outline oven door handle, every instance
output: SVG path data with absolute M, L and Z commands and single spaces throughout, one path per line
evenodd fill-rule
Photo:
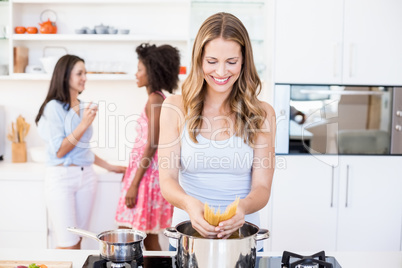
M 333 205 L 334 197 L 334 165 L 331 165 L 332 170 L 331 185 L 331 198 L 330 207 L 332 208 L 334 204 Z
M 346 209 L 349 205 L 349 178 L 350 176 L 349 165 L 347 165 L 346 181 L 346 194 L 345 203 L 345 207 Z

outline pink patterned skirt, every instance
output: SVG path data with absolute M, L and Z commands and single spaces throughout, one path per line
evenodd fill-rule
M 127 170 L 123 182 L 123 186 L 116 213 L 115 219 L 118 226 L 123 226 L 146 232 L 147 233 L 156 234 L 166 228 L 171 226 L 171 223 L 173 211 L 173 206 L 164 199 L 160 191 L 159 178 L 159 174 L 157 164 L 157 153 L 155 153 L 150 166 L 147 170 L 140 182 L 138 191 L 137 200 L 135 207 L 131 209 L 125 205 L 125 197 L 135 175 L 140 158 L 141 157 L 133 157 Z

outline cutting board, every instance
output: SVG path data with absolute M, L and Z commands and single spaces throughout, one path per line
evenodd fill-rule
M 0 260 L 0 268 L 14 268 L 20 265 L 23 265 L 28 267 L 30 264 L 34 263 L 37 265 L 45 264 L 48 268 L 72 268 L 72 262 L 62 261 L 23 261 L 25 260 L 19 261 L 4 261 Z

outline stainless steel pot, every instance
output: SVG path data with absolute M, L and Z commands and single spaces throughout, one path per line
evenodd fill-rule
M 210 239 L 199 236 L 197 231 L 192 226 L 190 221 L 186 221 L 179 224 L 175 227 L 169 227 L 164 230 L 164 234 L 170 238 L 178 239 L 177 258 L 180 267 L 189 268 L 220 268 L 225 267 L 227 268 L 254 267 L 256 260 L 256 241 L 269 238 L 269 231 L 265 229 L 259 229 L 256 225 L 246 222 L 238 231 L 239 238 L 221 239 Z
M 142 257 L 143 245 L 143 241 L 146 237 L 146 234 L 143 232 L 130 229 L 122 229 L 107 231 L 97 234 L 84 230 L 73 227 L 69 227 L 68 230 L 77 234 L 91 238 L 95 239 L 99 242 L 99 246 L 101 257 L 107 260 L 118 263 L 119 262 L 123 262 L 132 261 L 141 257 Z

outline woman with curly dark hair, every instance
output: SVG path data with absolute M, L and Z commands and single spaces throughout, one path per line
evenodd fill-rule
M 134 147 L 130 156 L 130 162 L 123 180 L 123 187 L 117 210 L 115 219 L 119 228 L 131 228 L 145 232 L 148 235 L 144 241 L 145 250 L 161 250 L 158 238 L 158 233 L 165 228 L 171 226 L 171 220 L 173 211 L 173 207 L 162 197 L 159 185 L 159 175 L 157 161 L 157 149 L 159 138 L 159 122 L 161 107 L 165 97 L 162 90 L 172 93 L 178 86 L 179 79 L 178 77 L 180 66 L 180 57 L 178 49 L 168 45 L 157 46 L 148 44 L 142 44 L 136 48 L 139 61 L 136 76 L 138 87 L 145 87 L 148 94 L 148 98 L 144 110 L 137 122 L 137 130 L 138 136 L 135 142 Z

